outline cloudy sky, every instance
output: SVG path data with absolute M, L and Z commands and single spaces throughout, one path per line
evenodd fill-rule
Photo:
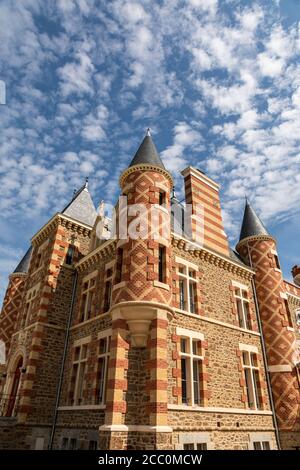
M 0 0 L 0 79 L 6 84 L 6 105 L 0 105 L 0 297 L 6 284 L 6 278 L 26 249 L 33 234 L 71 198 L 74 189 L 82 185 L 87 174 L 90 178 L 90 188 L 96 205 L 102 199 L 113 203 L 118 195 L 118 176 L 129 162 L 149 126 L 152 130 L 155 142 L 168 169 L 174 173 L 179 194 L 182 190 L 182 182 L 177 173 L 189 164 L 199 167 L 222 185 L 222 202 L 225 225 L 233 247 L 238 237 L 246 193 L 274 237 L 278 238 L 280 256 L 285 275 L 289 279 L 291 266 L 299 261 L 300 137 L 300 0 L 157 0 L 111 0 Z

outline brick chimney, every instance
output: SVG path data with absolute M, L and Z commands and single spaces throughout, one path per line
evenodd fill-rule
M 204 247 L 211 249 L 223 255 L 229 256 L 229 249 L 227 237 L 224 231 L 219 194 L 219 185 L 199 170 L 192 167 L 188 167 L 180 173 L 184 176 L 185 190 L 185 196 L 186 204 L 192 205 L 192 226 L 191 228 L 193 240 L 197 241 L 197 230 L 195 220 L 197 214 L 203 218 L 202 239 Z M 202 211 L 197 210 L 197 205 Z
M 292 273 L 294 281 L 295 284 L 300 287 L 300 266 L 296 265 L 292 268 Z

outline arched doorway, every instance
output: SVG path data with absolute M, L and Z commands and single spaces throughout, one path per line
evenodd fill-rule
M 17 398 L 20 382 L 21 373 L 21 369 L 23 365 L 23 359 L 24 358 L 20 357 L 15 368 L 15 369 L 12 380 L 12 387 L 9 396 L 6 414 L 7 418 L 14 415 L 14 411 L 17 403 Z

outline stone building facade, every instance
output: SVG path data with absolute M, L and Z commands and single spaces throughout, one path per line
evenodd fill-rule
M 218 184 L 198 169 L 188 167 L 182 172 L 185 186 L 185 204 L 180 203 L 174 194 L 172 177 L 162 163 L 151 137 L 147 134 L 129 166 L 120 176 L 121 197 L 116 205 L 116 217 L 109 221 L 101 205 L 97 214 L 86 183 L 73 197 L 69 204 L 33 236 L 29 250 L 10 277 L 0 318 L 0 337 L 5 344 L 6 362 L 1 367 L 0 390 L 0 448 L 5 449 L 215 449 L 295 449 L 300 447 L 299 384 L 300 296 L 299 268 L 293 267 L 295 284 L 283 279 L 274 238 L 269 234 L 247 201 L 240 240 L 234 252 L 230 247 L 223 227 Z

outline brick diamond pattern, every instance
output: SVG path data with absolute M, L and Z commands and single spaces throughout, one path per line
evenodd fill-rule
M 294 332 L 287 330 L 287 314 L 284 301 L 280 294 L 285 292 L 285 286 L 281 272 L 275 269 L 274 258 L 272 252 L 276 247 L 273 240 L 258 240 L 249 240 L 249 250 L 253 266 L 256 270 L 255 281 L 264 337 L 265 340 L 269 366 L 292 365 L 292 357 L 294 350 L 294 345 L 295 337 Z M 291 372 L 271 372 L 271 379 L 273 396 L 279 428 L 282 430 L 295 430 L 299 428 L 300 424 L 300 418 L 299 414 L 300 408 L 299 386 L 295 371 Z M 247 246 L 243 245 L 241 249 L 241 254 L 244 258 L 249 260 L 249 255 Z
M 158 279 L 158 256 L 159 242 L 155 240 L 148 233 L 148 238 L 144 240 L 130 240 L 123 246 L 124 254 L 123 262 L 124 264 L 124 272 L 122 280 L 127 284 L 114 292 L 113 301 L 114 304 L 126 301 L 148 301 L 161 303 L 169 305 L 171 304 L 171 283 L 170 248 L 166 246 L 166 278 L 165 283 L 170 286 L 170 291 L 154 286 L 154 281 Z M 150 211 L 152 206 L 159 203 L 159 191 L 162 187 L 166 189 L 166 203 L 168 207 L 170 202 L 169 198 L 170 186 L 169 180 L 163 175 L 153 171 L 145 171 L 137 170 L 129 175 L 123 185 L 130 185 L 131 189 L 127 195 L 128 199 L 128 204 L 142 204 L 146 206 L 148 220 L 150 220 Z M 163 221 L 161 217 L 159 220 L 159 233 L 162 234 L 162 227 Z M 132 220 L 129 218 L 128 223 Z

